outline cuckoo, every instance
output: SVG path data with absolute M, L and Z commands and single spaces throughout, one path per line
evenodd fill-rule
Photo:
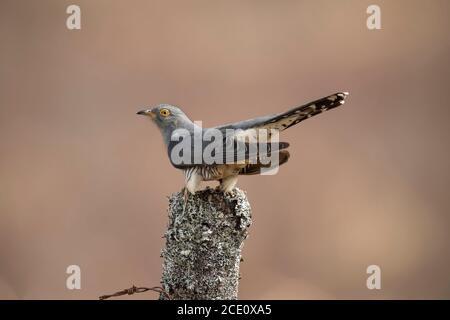
M 274 136 L 278 137 L 278 133 L 320 113 L 343 105 L 348 94 L 347 92 L 339 92 L 281 113 L 264 116 L 206 129 L 191 121 L 180 108 L 167 104 L 161 104 L 154 107 L 137 112 L 137 114 L 150 117 L 160 130 L 172 165 L 178 169 L 183 170 L 185 178 L 185 195 L 189 192 L 194 194 L 202 181 L 219 181 L 221 190 L 229 194 L 236 185 L 239 175 L 252 175 L 259 174 L 266 170 L 273 169 L 274 164 L 263 161 L 260 155 L 260 150 L 266 150 L 266 155 L 273 156 L 276 168 L 287 162 L 290 156 L 287 150 L 289 143 L 274 141 Z M 180 136 L 192 138 L 187 148 L 191 151 L 183 161 L 176 160 L 173 152 L 181 140 Z M 195 158 L 194 146 L 196 136 L 199 137 L 200 158 Z M 215 133 L 214 139 L 210 138 L 206 139 L 209 129 Z M 214 140 L 215 144 L 214 148 L 209 148 Z M 217 142 L 222 142 L 224 146 L 217 145 Z M 222 138 L 217 138 L 217 133 L 222 135 Z M 208 148 L 213 150 L 209 153 L 206 152 Z M 258 134 L 265 130 L 266 134 Z

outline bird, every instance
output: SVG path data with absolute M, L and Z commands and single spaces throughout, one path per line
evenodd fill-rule
M 193 194 L 197 191 L 202 181 L 219 181 L 219 189 L 225 193 L 232 193 L 237 183 L 239 175 L 253 175 L 260 174 L 265 170 L 272 169 L 272 164 L 263 162 L 258 152 L 264 146 L 269 155 L 277 155 L 276 167 L 283 165 L 289 160 L 291 154 L 286 150 L 290 144 L 286 142 L 277 142 L 273 144 L 273 138 L 271 133 L 283 131 L 303 121 L 321 113 L 343 105 L 349 92 L 338 92 L 322 98 L 291 109 L 285 112 L 264 116 L 205 129 L 195 123 L 178 107 L 168 104 L 160 104 L 154 107 L 147 108 L 137 112 L 137 114 L 149 117 L 156 124 L 160 131 L 172 165 L 184 172 L 185 183 L 184 188 L 186 200 L 188 193 Z M 200 151 L 205 151 L 208 145 L 204 138 L 209 129 L 224 135 L 225 147 L 216 149 L 211 153 L 213 158 L 222 160 L 213 162 L 204 156 L 198 161 L 192 161 L 192 154 L 189 161 L 180 162 L 174 160 L 173 153 L 179 140 L 174 139 L 177 132 L 182 132 L 186 135 L 195 136 L 195 132 L 200 132 L 201 142 Z M 254 134 L 259 130 L 270 130 L 264 139 Z M 245 141 L 240 144 L 235 142 L 228 144 L 230 140 Z M 225 157 L 226 151 L 231 151 L 231 158 Z M 242 151 L 245 156 L 238 158 L 238 151 Z M 257 149 L 252 148 L 255 144 L 259 144 Z

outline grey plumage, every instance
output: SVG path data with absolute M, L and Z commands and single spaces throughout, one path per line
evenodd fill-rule
M 260 174 L 263 169 L 270 168 L 270 164 L 264 163 L 259 157 L 259 153 L 255 152 L 255 143 L 261 146 L 263 142 L 269 143 L 269 152 L 279 156 L 279 165 L 286 163 L 290 155 L 286 148 L 290 145 L 283 142 L 271 145 L 271 136 L 269 132 L 267 141 L 258 141 L 259 137 L 255 135 L 255 130 L 262 129 L 282 131 L 307 119 L 323 112 L 337 107 L 343 104 L 348 92 L 339 92 L 334 94 L 292 109 L 286 112 L 223 125 L 212 128 L 218 130 L 224 137 L 224 149 L 219 149 L 212 155 L 224 160 L 222 163 L 211 163 L 208 158 L 202 158 L 200 163 L 195 163 L 191 160 L 187 163 L 175 163 L 170 155 L 178 141 L 171 140 L 176 129 L 182 129 L 192 137 L 197 130 L 203 138 L 209 129 L 201 128 L 191 121 L 181 109 L 172 105 L 162 104 L 150 109 L 139 111 L 138 114 L 150 116 L 160 129 L 171 163 L 175 167 L 184 171 L 185 175 L 185 187 L 193 194 L 201 181 L 220 180 L 222 190 L 229 193 L 236 184 L 238 175 Z M 241 144 L 236 143 L 229 146 L 225 140 L 231 138 L 237 138 L 241 139 L 254 138 Z M 233 162 L 225 161 L 226 150 L 225 145 L 233 154 Z M 207 143 L 202 139 L 201 149 L 205 150 Z M 238 157 L 244 155 L 244 159 Z

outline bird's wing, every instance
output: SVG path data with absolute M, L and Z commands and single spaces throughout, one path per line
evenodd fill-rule
M 188 143 L 183 150 L 179 154 L 180 147 L 172 154 L 177 143 L 176 141 L 171 141 L 168 148 L 169 158 L 173 166 L 179 169 L 185 169 L 194 166 L 203 165 L 230 164 L 256 164 L 261 163 L 262 157 L 265 161 L 272 156 L 289 147 L 288 142 L 258 143 L 251 143 L 231 138 L 227 140 L 219 148 L 210 148 L 207 153 L 206 150 L 210 142 L 208 141 L 201 141 L 202 145 L 195 147 L 194 142 Z M 186 156 L 183 152 L 187 152 Z
M 250 129 L 268 129 L 266 130 L 274 129 L 280 131 L 282 131 L 290 127 L 299 123 L 304 120 L 328 110 L 333 109 L 344 104 L 344 99 L 348 96 L 348 92 L 339 92 L 320 99 L 292 109 L 286 112 L 238 122 L 216 127 L 215 128 L 225 132 L 227 129 L 242 130 L 240 134 L 245 137 L 249 134 Z
M 200 160 L 195 162 L 196 152 L 194 139 L 188 145 L 189 155 L 184 162 L 180 162 L 174 161 L 172 153 L 178 142 L 171 141 L 168 148 L 169 156 L 171 162 L 173 166 L 180 169 L 184 169 L 198 165 L 208 165 L 217 164 L 216 160 L 220 158 L 221 164 L 228 164 L 235 163 L 254 164 L 259 162 L 261 146 L 265 155 L 277 154 L 280 150 L 288 148 L 289 144 L 284 142 L 272 144 L 270 141 L 270 131 L 265 142 L 261 140 L 259 133 L 252 129 L 272 129 L 280 131 L 284 130 L 306 119 L 330 109 L 336 108 L 344 103 L 344 99 L 349 94 L 344 92 L 340 92 L 292 109 L 284 113 L 262 117 L 211 128 L 222 132 L 221 139 L 223 139 L 220 149 L 215 149 L 213 153 L 203 152 L 211 142 L 201 138 L 200 146 L 196 149 L 200 150 Z M 254 166 L 247 174 L 257 170 L 260 166 Z

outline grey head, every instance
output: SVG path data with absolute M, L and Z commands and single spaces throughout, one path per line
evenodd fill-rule
M 180 108 L 167 104 L 161 104 L 151 108 L 142 110 L 136 113 L 139 115 L 144 115 L 150 117 L 152 120 L 158 127 L 163 137 L 165 143 L 167 146 L 170 142 L 173 131 L 177 129 L 186 129 L 192 131 L 195 125 L 186 115 Z

